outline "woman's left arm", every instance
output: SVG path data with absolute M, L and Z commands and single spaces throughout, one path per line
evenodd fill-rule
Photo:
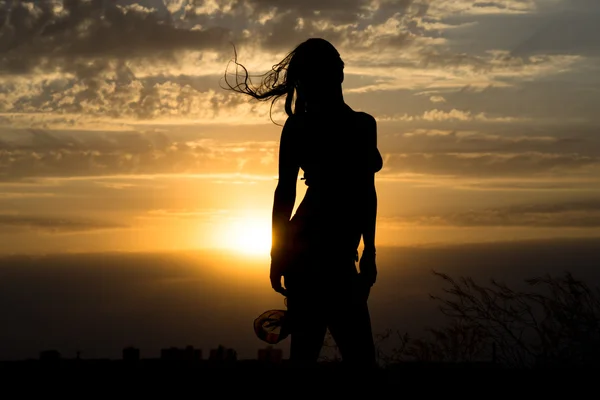
M 363 213 L 363 225 L 362 232 L 364 248 L 363 252 L 359 265 L 360 271 L 369 286 L 373 285 L 376 281 L 377 271 L 375 260 L 376 249 L 375 244 L 376 221 L 377 215 L 378 201 L 375 183 L 375 174 L 382 168 L 383 162 L 377 147 L 377 128 L 375 119 L 369 115 L 368 141 L 367 146 L 370 152 L 369 157 L 369 168 L 371 168 L 365 181 L 364 192 L 365 200 Z

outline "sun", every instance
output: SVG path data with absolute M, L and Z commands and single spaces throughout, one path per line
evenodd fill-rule
M 255 255 L 268 255 L 271 248 L 271 227 L 269 219 L 250 217 L 244 217 L 231 221 L 226 228 L 223 240 L 223 246 L 240 253 Z

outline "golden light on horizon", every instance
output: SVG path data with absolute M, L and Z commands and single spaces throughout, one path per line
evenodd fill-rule
M 271 248 L 271 222 L 269 218 L 261 218 L 253 216 L 248 216 L 233 220 L 223 225 L 222 232 L 219 238 L 219 247 L 223 247 L 233 251 L 250 255 L 268 256 Z

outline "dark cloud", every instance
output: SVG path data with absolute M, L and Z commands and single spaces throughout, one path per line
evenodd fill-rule
M 294 0 L 246 0 L 229 2 L 218 8 L 214 8 L 209 15 L 214 18 L 229 15 L 242 15 L 253 20 L 257 20 L 262 16 L 270 14 L 291 14 L 298 18 L 311 18 L 324 20 L 337 24 L 348 24 L 356 22 L 362 17 L 367 16 L 376 20 L 386 19 L 392 13 L 403 13 L 416 0 L 383 0 L 376 2 L 369 0 L 331 0 L 327 1 L 315 0 L 298 1 Z M 189 19 L 196 19 L 204 23 L 206 16 L 206 2 L 202 0 L 189 0 L 188 13 L 184 16 Z M 417 12 L 422 13 L 422 7 L 418 7 Z
M 54 216 L 49 217 L 45 216 L 12 214 L 0 214 L 0 227 L 9 228 L 24 228 L 32 230 L 38 230 L 51 233 L 71 233 L 111 229 L 118 229 L 127 228 L 123 225 L 107 222 L 97 221 L 85 219 L 79 219 L 70 217 L 62 218 Z
M 141 7 L 118 8 L 115 2 L 106 2 L 102 0 L 83 1 L 79 0 L 65 0 L 61 2 L 48 1 L 42 2 L 14 2 L 12 7 L 5 10 L 8 14 L 0 31 L 0 72 L 12 74 L 23 74 L 38 69 L 49 71 L 64 71 L 74 73 L 81 78 L 89 78 L 108 68 L 113 60 L 122 61 L 138 57 L 156 59 L 167 58 L 176 63 L 177 52 L 181 50 L 221 49 L 230 39 L 229 31 L 223 28 L 213 27 L 202 30 L 179 29 L 168 19 L 160 18 L 158 13 L 144 11 Z M 61 12 L 57 12 L 60 3 L 65 9 Z
M 0 33 L 0 112 L 25 114 L 34 113 L 102 116 L 115 119 L 124 118 L 151 119 L 163 117 L 194 117 L 208 120 L 220 117 L 245 99 L 238 96 L 231 96 L 217 89 L 217 94 L 206 89 L 215 85 L 232 55 L 230 40 L 237 44 L 241 56 L 260 57 L 263 52 L 286 51 L 309 37 L 319 36 L 331 40 L 356 69 L 364 69 L 368 76 L 372 67 L 380 68 L 373 89 L 406 85 L 381 71 L 397 68 L 419 71 L 425 69 L 444 69 L 450 74 L 438 82 L 446 84 L 468 72 L 491 83 L 528 77 L 542 69 L 559 70 L 561 61 L 546 55 L 511 54 L 508 50 L 488 52 L 496 47 L 490 45 L 482 52 L 455 49 L 443 42 L 434 42 L 442 37 L 438 30 L 428 28 L 425 23 L 440 21 L 447 17 L 429 13 L 429 2 L 416 0 L 380 0 L 289 1 L 261 0 L 224 2 L 184 1 L 149 1 L 57 0 L 42 2 L 3 2 L 5 14 Z M 210 75 L 214 83 L 194 84 L 190 78 L 178 76 L 183 72 L 194 75 L 193 66 L 210 68 L 210 71 L 198 71 L 199 75 Z M 19 76 L 41 73 L 54 74 L 36 82 L 19 82 Z M 70 124 L 86 124 L 76 117 L 69 117 Z M 207 50 L 213 51 L 210 57 L 203 58 Z M 221 62 L 223 70 L 216 71 Z
M 578 154 L 560 154 L 533 152 L 525 152 L 521 153 L 421 153 L 399 154 L 388 154 L 385 160 L 384 172 L 391 173 L 410 173 L 462 177 L 492 178 L 497 177 L 506 177 L 557 176 L 574 173 L 587 174 L 592 174 L 600 168 L 600 157 L 583 156 Z
M 465 13 L 456 13 L 438 17 L 443 21 L 456 25 L 473 23 L 464 29 L 450 29 L 443 32 L 443 36 L 451 40 L 450 46 L 457 52 L 477 53 L 492 49 L 505 49 L 512 55 L 518 57 L 528 57 L 533 55 L 561 54 L 591 56 L 599 56 L 600 45 L 597 39 L 600 33 L 597 21 L 600 16 L 600 3 L 595 0 L 562 0 L 558 1 L 492 1 L 472 2 L 473 10 L 486 11 L 496 10 L 501 12 L 483 13 L 479 12 Z M 516 10 L 528 8 L 530 12 L 516 13 L 506 12 L 511 9 Z
M 428 15 L 430 1 L 400 0 L 378 1 L 349 1 L 338 0 L 330 2 L 302 2 L 256 1 L 262 6 L 253 8 L 262 14 L 269 10 L 274 11 L 273 16 L 260 26 L 253 27 L 257 33 L 252 42 L 260 44 L 264 49 L 281 51 L 288 50 L 308 37 L 322 37 L 331 41 L 342 51 L 343 55 L 352 56 L 353 66 L 372 67 L 401 67 L 418 70 L 439 68 L 460 70 L 461 75 L 466 70 L 477 75 L 512 72 L 516 75 L 521 71 L 546 65 L 553 62 L 553 58 L 544 56 L 530 57 L 526 54 L 515 54 L 492 47 L 487 48 L 482 52 L 456 51 L 448 44 L 435 43 L 435 39 L 443 37 L 437 29 L 428 29 L 424 22 L 440 21 L 447 17 Z M 297 23 L 300 17 L 303 24 Z M 384 80 L 390 77 L 380 77 Z
M 531 35 L 527 37 L 511 52 L 516 55 L 531 54 L 574 54 L 594 56 L 600 56 L 600 42 L 598 38 L 600 34 L 600 28 L 597 22 L 600 17 L 600 3 L 594 0 L 569 0 L 545 5 L 541 3 L 540 14 L 529 19 L 537 29 Z
M 381 135 L 380 146 L 386 157 L 384 173 L 409 173 L 470 178 L 500 178 L 507 177 L 519 180 L 526 179 L 532 182 L 536 178 L 545 178 L 533 186 L 552 185 L 551 178 L 563 178 L 561 182 L 553 182 L 562 187 L 570 180 L 572 184 L 581 185 L 576 179 L 584 177 L 595 178 L 600 168 L 600 142 L 597 136 L 597 129 L 591 126 L 584 126 L 564 124 L 532 124 L 522 123 L 483 129 L 476 125 L 470 131 L 466 125 L 459 129 L 450 123 L 445 129 L 420 128 L 406 129 L 396 133 L 386 133 Z
M 88 132 L 84 134 L 59 134 L 38 130 L 21 132 L 17 140 L 0 142 L 0 180 L 10 181 L 35 177 L 67 177 L 88 176 L 205 173 L 258 173 L 271 175 L 276 172 L 274 154 L 276 147 L 273 142 L 253 143 L 222 144 L 198 140 L 177 140 L 163 133 L 151 132 L 124 132 L 116 133 Z
M 600 85 L 600 74 L 595 74 L 588 70 L 576 67 L 571 71 L 559 76 L 553 74 L 519 82 L 510 88 L 489 86 L 481 90 L 466 88 L 462 90 L 439 90 L 446 100 L 446 103 L 427 104 L 429 93 L 422 93 L 408 105 L 403 104 L 395 110 L 385 110 L 386 113 L 402 110 L 410 115 L 417 115 L 430 108 L 468 110 L 474 115 L 481 113 L 502 117 L 507 116 L 528 120 L 532 123 L 530 127 L 544 125 L 540 130 L 563 129 L 558 134 L 563 136 L 567 135 L 579 136 L 582 129 L 592 130 L 592 125 L 598 125 L 600 119 L 595 111 L 595 106 L 599 99 L 599 92 L 596 88 Z M 505 131 L 521 131 L 523 126 L 512 126 Z M 493 131 L 498 131 L 499 126 L 495 126 Z M 549 126 L 551 122 L 555 127 Z
M 198 133 L 188 138 L 160 132 L 54 132 L 43 130 L 16 130 L 10 136 L 7 132 L 0 138 L 0 180 L 9 181 L 45 177 L 59 177 L 127 175 L 233 173 L 268 175 L 276 174 L 277 142 L 229 142 L 204 139 Z M 416 129 L 394 136 L 384 136 L 380 141 L 380 147 L 385 159 L 383 175 L 409 173 L 462 178 L 543 178 L 547 184 L 549 179 L 593 177 L 600 168 L 600 150 L 594 138 L 585 135 L 576 139 L 549 135 L 488 134 L 469 132 Z
M 416 153 L 508 153 L 541 152 L 557 154 L 583 154 L 591 156 L 600 156 L 600 144 L 593 133 L 585 130 L 580 130 L 579 138 L 574 135 L 575 130 L 559 133 L 560 129 L 554 128 L 547 129 L 548 134 L 541 133 L 534 129 L 511 127 L 511 129 L 488 129 L 489 134 L 478 131 L 420 128 L 409 130 L 403 133 L 391 134 L 379 139 L 387 152 Z M 525 133 L 519 135 L 520 131 Z
M 197 24 L 179 20 L 165 9 L 162 2 L 119 2 L 66 0 L 42 2 L 22 2 L 4 3 L 5 18 L 0 18 L 4 25 L 0 30 L 0 77 L 4 74 L 5 80 L 0 85 L 0 112 L 26 114 L 30 113 L 69 114 L 68 125 L 86 124 L 78 117 L 89 115 L 117 118 L 152 119 L 162 117 L 192 117 L 210 120 L 226 113 L 247 99 L 221 91 L 217 84 L 219 78 L 212 75 L 215 82 L 198 84 L 192 77 L 168 75 L 173 68 L 190 68 L 190 63 L 202 64 L 203 50 L 217 50 L 224 70 L 232 51 L 229 40 L 243 48 L 246 42 L 265 49 L 289 48 L 311 36 L 325 36 L 342 44 L 351 40 L 355 49 L 370 40 L 356 35 L 360 28 L 339 30 L 332 21 L 357 20 L 358 14 L 370 2 L 364 1 L 322 3 L 316 8 L 302 2 L 233 2 L 226 14 L 216 15 L 204 7 L 202 11 L 201 29 L 196 29 Z M 38 82 L 23 82 L 16 78 L 21 75 L 40 72 L 56 74 Z M 164 65 L 163 72 L 137 77 L 147 66 Z M 411 1 L 388 1 L 400 11 L 405 10 Z M 259 16 L 273 10 L 273 17 L 262 24 L 258 22 Z M 186 10 L 198 10 L 205 2 L 188 2 Z M 184 57 L 187 50 L 201 51 L 192 61 Z M 297 18 L 307 16 L 305 26 L 296 30 Z M 247 28 L 257 33 L 246 39 L 241 30 Z M 157 4 L 163 6 L 158 12 L 148 8 Z M 240 12 L 249 8 L 252 14 L 240 16 Z M 228 22 L 228 18 L 235 18 L 235 23 Z M 321 14 L 315 15 L 315 10 L 322 10 Z
M 397 0 L 385 1 L 375 5 L 372 1 L 360 0 L 346 0 L 300 2 L 291 0 L 282 2 L 278 1 L 254 1 L 257 11 L 277 10 L 274 17 L 259 28 L 258 43 L 267 50 L 285 50 L 311 37 L 322 37 L 330 41 L 343 51 L 392 51 L 412 44 L 411 40 L 423 32 L 412 21 L 423 11 L 418 7 L 411 7 L 415 0 Z M 385 31 L 377 32 L 377 26 L 382 26 L 388 19 L 392 19 L 393 27 L 388 27 Z M 301 17 L 302 23 L 298 24 Z
M 58 1 L 30 2 L 12 2 L 12 7 L 4 7 L 5 17 L 0 19 L 4 23 L 0 30 L 0 78 L 5 78 L 0 85 L 0 112 L 87 115 L 100 115 L 111 118 L 132 118 L 148 119 L 166 115 L 196 115 L 216 110 L 216 102 L 226 110 L 228 102 L 237 100 L 217 99 L 213 92 L 196 89 L 188 84 L 179 84 L 173 79 L 139 79 L 140 67 L 131 69 L 132 60 L 143 66 L 167 65 L 170 69 L 190 62 L 183 55 L 190 50 L 199 51 L 212 50 L 221 51 L 223 66 L 231 55 L 230 41 L 232 37 L 229 29 L 215 26 L 204 29 L 193 29 L 176 25 L 169 15 L 146 9 L 135 2 L 125 6 L 118 2 L 99 0 L 66 0 Z M 22 82 L 19 77 L 42 73 L 54 75 L 38 82 Z M 71 119 L 71 124 L 80 124 L 76 117 Z M 209 120 L 213 115 L 203 114 Z M 202 104 L 200 110 L 196 104 Z
M 234 2 L 222 12 L 211 10 L 204 1 L 192 1 L 187 3 L 185 16 L 188 22 L 181 22 L 174 14 L 159 12 L 150 7 L 154 3 L 130 1 L 108 2 L 102 0 L 64 0 L 39 2 L 4 2 L 2 24 L 0 31 L 0 73 L 20 74 L 41 70 L 52 72 L 61 71 L 73 73 L 80 78 L 91 78 L 108 69 L 124 67 L 123 62 L 133 59 L 165 60 L 176 64 L 178 52 L 184 50 L 210 50 L 227 51 L 226 57 L 231 56 L 228 43 L 233 40 L 239 45 L 246 42 L 259 43 L 268 49 L 287 47 L 312 35 L 334 35 L 337 30 L 336 25 L 356 23 L 364 13 L 388 11 L 403 14 L 414 0 L 392 0 L 383 2 L 384 7 L 369 11 L 372 2 L 365 0 L 307 1 L 260 1 Z M 258 32 L 250 39 L 245 38 L 241 31 L 250 28 Z M 306 19 L 306 27 L 296 27 L 298 18 Z M 267 18 L 264 23 L 259 23 L 260 17 L 272 12 L 272 18 Z M 391 13 L 381 15 L 380 19 L 392 17 Z M 339 39 L 352 39 L 348 36 L 338 36 Z M 354 28 L 354 40 L 359 39 Z M 199 23 L 189 23 L 193 18 Z M 197 30 L 197 26 L 207 26 Z
M 221 221 L 230 214 L 226 211 L 217 209 L 216 210 L 208 209 L 209 210 L 201 209 L 199 210 L 195 209 L 157 209 L 148 211 L 147 215 L 143 216 L 139 218 L 178 219 L 196 219 L 203 218 L 207 220 Z
M 85 117 L 100 117 L 130 120 L 145 120 L 163 118 L 179 118 L 183 117 L 202 118 L 208 121 L 220 117 L 227 118 L 236 114 L 236 107 L 246 102 L 244 97 L 222 91 L 218 93 L 211 89 L 205 90 L 190 85 L 184 78 L 158 78 L 139 79 L 132 77 L 121 79 L 116 76 L 103 79 L 96 79 L 93 84 L 69 80 L 59 81 L 49 81 L 41 83 L 36 91 L 18 93 L 18 87 L 10 84 L 0 87 L 0 91 L 14 96 L 14 101 L 0 104 L 0 111 L 23 114 L 41 112 L 56 116 L 67 115 L 63 121 L 64 126 L 81 126 L 86 124 Z M 254 102 L 246 112 L 256 111 L 256 114 L 263 115 L 259 104 Z M 39 127 L 33 116 L 30 120 L 30 127 Z
M 484 227 L 571 228 L 600 228 L 600 198 L 575 202 L 557 203 L 516 205 L 498 208 L 479 209 L 434 215 L 420 215 L 392 218 L 388 221 L 403 224 L 429 226 Z
M 580 190 L 587 191 L 591 188 L 600 185 L 600 183 L 593 174 L 588 180 L 583 179 L 579 180 L 575 179 L 572 181 L 565 179 L 558 180 L 548 179 L 545 181 L 535 180 L 527 180 L 527 179 L 511 181 L 494 180 L 467 182 L 461 182 L 459 187 L 474 190 L 511 191 L 509 192 L 522 191 L 541 191 L 554 192 L 568 190 Z

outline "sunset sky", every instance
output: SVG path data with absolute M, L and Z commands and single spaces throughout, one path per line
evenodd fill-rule
M 0 0 L 0 254 L 177 250 L 217 248 L 255 254 L 267 260 L 270 242 L 270 216 L 276 179 L 280 126 L 270 121 L 268 105 L 222 89 L 222 80 L 235 44 L 240 61 L 254 74 L 263 74 L 306 38 L 319 36 L 333 42 L 345 63 L 344 99 L 352 108 L 372 114 L 378 120 L 378 140 L 385 166 L 377 176 L 379 203 L 377 245 L 381 247 L 511 241 L 530 239 L 600 237 L 600 24 L 599 0 L 302 0 Z M 281 126 L 285 120 L 282 101 L 274 106 L 272 118 Z M 304 193 L 304 181 L 298 181 L 299 197 Z
M 353 108 L 371 113 L 379 122 L 379 142 L 386 164 L 377 181 L 380 199 L 378 239 L 379 245 L 588 235 L 600 234 L 600 142 L 598 138 L 600 89 L 598 2 L 592 0 L 446 1 L 151 1 L 3 1 L 0 70 L 0 249 L 4 252 L 135 250 L 210 247 L 244 241 L 245 228 L 263 250 L 268 249 L 270 208 L 276 180 L 280 127 L 269 120 L 269 106 L 219 88 L 235 43 L 240 59 L 253 73 L 263 73 L 307 37 L 324 37 L 337 46 L 346 64 L 345 99 Z M 280 125 L 285 121 L 281 102 L 272 116 Z

